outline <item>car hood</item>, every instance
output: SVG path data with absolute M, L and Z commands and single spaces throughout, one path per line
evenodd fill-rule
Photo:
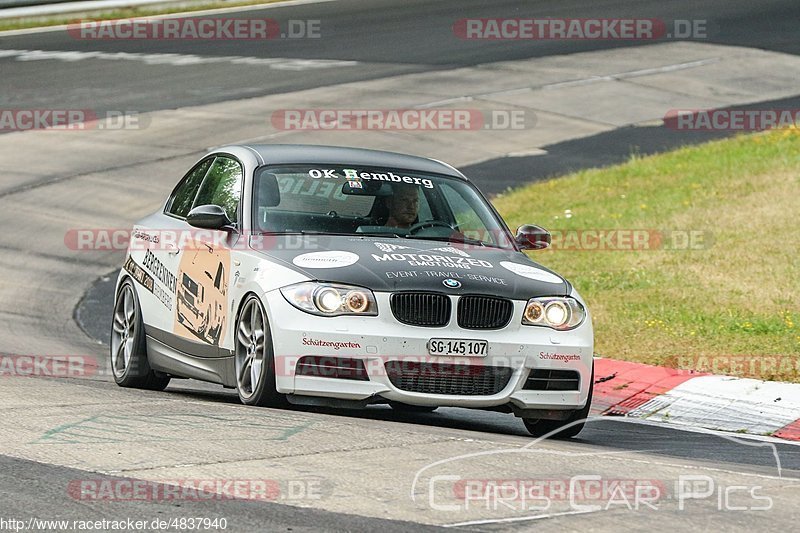
M 433 291 L 456 295 L 467 294 L 486 294 L 521 300 L 539 296 L 566 296 L 572 288 L 562 277 L 530 260 L 525 254 L 511 250 L 413 239 L 362 236 L 294 235 L 270 235 L 251 238 L 251 247 L 267 258 L 294 270 L 314 280 L 336 282 L 361 286 L 380 292 L 413 291 Z
M 522 300 L 538 296 L 567 296 L 571 289 L 569 283 L 557 274 L 532 261 L 523 253 L 510 250 L 414 239 L 348 236 L 310 235 L 270 235 L 251 239 L 251 247 L 264 256 L 315 280 L 330 281 L 362 286 L 380 292 L 411 291 L 433 291 L 456 295 L 465 294 L 486 294 Z

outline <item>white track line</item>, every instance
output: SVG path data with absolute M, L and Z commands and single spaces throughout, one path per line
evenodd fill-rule
M 235 65 L 262 66 L 277 70 L 299 71 L 329 68 L 337 68 L 357 65 L 358 61 L 351 61 L 319 59 L 285 58 L 265 58 L 242 56 L 203 56 L 191 54 L 156 53 L 103 52 L 91 51 L 59 51 L 0 49 L 0 58 L 10 58 L 20 62 L 50 60 L 57 60 L 65 62 L 74 62 L 88 59 L 124 61 L 138 61 L 148 65 L 190 66 L 204 64 L 226 63 Z
M 561 516 L 575 515 L 592 513 L 602 511 L 601 509 L 599 510 L 580 510 L 538 515 L 533 515 L 521 517 L 514 517 L 498 519 L 491 519 L 477 520 L 457 523 L 445 524 L 439 527 L 451 528 L 449 527 L 463 527 L 476 525 L 480 525 L 504 523 L 509 523 L 536 520 Z
M 196 11 L 179 12 L 160 15 L 155 15 L 147 17 L 136 17 L 139 19 L 159 19 L 202 16 L 212 14 L 216 14 L 233 13 L 245 11 L 270 9 L 302 5 L 332 2 L 338 0 L 287 0 L 280 2 L 274 2 L 263 4 L 256 4 L 244 6 L 211 9 Z M 51 26 L 12 30 L 0 31 L 0 37 L 29 34 L 32 34 L 67 30 L 68 25 Z M 52 13 L 56 16 L 60 13 Z

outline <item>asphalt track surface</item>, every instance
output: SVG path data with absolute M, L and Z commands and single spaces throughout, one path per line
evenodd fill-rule
M 77 520 L 166 519 L 189 516 L 227 518 L 229 531 L 413 531 L 443 530 L 434 526 L 312 509 L 299 509 L 279 503 L 228 499 L 196 501 L 78 501 L 64 489 L 77 480 L 88 479 L 112 482 L 131 478 L 94 473 L 0 455 L 0 511 L 7 517 L 29 517 Z M 665 465 L 680 465 L 688 475 L 733 472 L 746 476 L 782 477 L 789 486 L 795 486 L 800 476 L 800 447 L 780 444 L 773 446 L 766 443 L 710 433 L 700 433 L 607 418 L 596 418 L 589 421 L 581 435 L 569 443 L 577 450 L 589 450 L 598 455 L 630 452 L 634 462 L 645 454 Z M 442 409 L 432 414 L 402 414 L 385 407 L 376 406 L 363 411 L 313 409 L 316 415 L 322 415 L 331 423 L 369 424 L 373 422 L 390 422 L 398 432 L 410 427 L 416 432 L 422 429 L 495 439 L 500 443 L 527 436 L 521 422 L 507 415 L 453 408 Z M 160 394 L 171 400 L 187 400 L 208 405 L 238 404 L 238 396 L 220 388 L 195 383 L 179 384 Z M 467 524 L 454 529 L 467 531 L 516 530 L 519 525 L 501 524 Z M 753 513 L 742 517 L 741 528 L 756 527 L 770 522 L 770 516 Z M 577 521 L 557 524 L 571 529 L 586 526 L 603 530 L 607 527 L 589 517 Z M 101 390 L 116 390 L 114 383 L 82 381 L 81 386 Z M 304 408 L 295 407 L 290 410 L 298 414 L 305 412 Z M 699 522 L 695 522 L 683 528 L 696 529 Z
M 78 41 L 61 31 L 0 37 L 0 50 L 92 51 L 322 59 L 359 62 L 354 66 L 317 71 L 266 71 L 259 69 L 231 76 L 227 65 L 172 68 L 127 62 L 101 66 L 90 60 L 68 63 L 48 61 L 19 62 L 0 57 L 0 108 L 80 107 L 101 110 L 155 111 L 307 89 L 412 72 L 440 71 L 485 63 L 628 46 L 622 42 L 524 41 L 487 43 L 453 40 L 451 29 L 454 19 L 472 17 L 556 16 L 567 17 L 657 17 L 665 19 L 708 19 L 709 42 L 759 48 L 793 54 L 800 53 L 795 26 L 800 9 L 795 1 L 755 2 L 741 1 L 679 2 L 595 2 L 451 1 L 343 1 L 250 11 L 234 15 L 285 19 L 320 19 L 324 22 L 321 40 L 278 40 L 261 45 L 238 41 L 205 43 L 165 41 L 126 42 Z M 613 453 L 648 453 L 669 462 L 771 476 L 778 474 L 775 456 L 770 448 L 748 446 L 730 437 L 610 419 L 592 421 L 574 443 Z M 481 177 L 503 172 L 532 180 L 568 170 L 617 162 L 633 151 L 650 153 L 726 134 L 666 135 L 662 127 L 624 129 L 550 146 L 547 155 L 536 158 L 536 169 L 528 158 L 508 158 L 472 165 L 464 170 L 481 182 Z M 130 503 L 110 508 L 73 501 L 64 494 L 63 485 L 84 474 L 64 467 L 0 455 L 1 514 L 51 517 L 57 509 L 61 518 L 115 518 L 141 511 L 141 503 Z M 235 517 L 236 530 L 365 530 L 406 531 L 411 524 L 274 504 L 222 501 L 198 505 L 181 503 L 187 516 L 191 511 Z M 519 420 L 501 414 L 448 408 L 429 415 L 406 415 L 378 407 L 363 412 L 323 411 L 332 421 L 387 421 L 435 431 L 482 432 L 489 438 L 514 439 L 527 436 Z M 91 335 L 102 340 L 110 306 L 108 283 L 99 282 L 76 310 Z M 178 382 L 162 395 L 168 398 L 188 398 L 212 405 L 238 404 L 235 394 L 217 387 L 188 381 Z M 777 444 L 782 476 L 800 478 L 800 447 Z M 174 504 L 146 503 L 151 514 L 176 512 Z M 115 388 L 114 384 L 103 381 L 83 384 L 101 391 Z M 767 107 L 797 107 L 797 98 L 767 104 Z M 764 525 L 759 516 L 742 520 L 742 526 Z M 602 530 L 604 523 L 585 518 L 585 524 Z M 567 527 L 582 528 L 581 522 L 568 522 Z
M 147 111 L 195 105 L 389 76 L 401 73 L 444 70 L 487 63 L 638 45 L 642 43 L 615 40 L 473 41 L 454 38 L 452 26 L 460 18 L 550 17 L 597 18 L 608 17 L 707 20 L 707 36 L 698 42 L 744 46 L 795 54 L 800 53 L 800 43 L 796 37 L 797 3 L 791 0 L 752 2 L 746 0 L 674 1 L 542 1 L 500 0 L 489 3 L 478 0 L 446 0 L 434 2 L 422 0 L 338 0 L 334 2 L 240 12 L 230 17 L 274 18 L 282 23 L 289 20 L 320 20 L 321 37 L 312 39 L 279 39 L 255 43 L 239 40 L 194 41 L 178 40 L 77 40 L 64 31 L 0 37 L 0 49 L 31 50 L 195 54 L 202 56 L 232 56 L 343 60 L 364 63 L 354 67 L 326 70 L 322 76 L 314 72 L 273 71 L 266 75 L 260 68 L 230 78 L 225 67 L 187 66 L 180 68 L 150 68 L 144 77 L 140 65 L 125 62 L 100 70 L 92 62 L 78 61 L 65 68 L 35 61 L 21 63 L 0 59 L 4 77 L 3 105 L 27 108 L 59 102 L 63 107 Z
M 473 41 L 453 38 L 453 22 L 461 18 L 552 17 L 577 18 L 655 18 L 669 24 L 676 20 L 697 20 L 705 23 L 705 35 L 696 42 L 742 46 L 800 55 L 800 41 L 796 37 L 796 23 L 800 9 L 794 0 L 771 0 L 755 4 L 746 0 L 674 1 L 531 2 L 511 0 L 493 2 L 448 0 L 433 2 L 422 0 L 339 0 L 332 2 L 247 11 L 221 16 L 276 19 L 285 31 L 289 20 L 320 20 L 320 38 L 278 39 L 255 43 L 239 40 L 190 41 L 182 40 L 80 40 L 63 30 L 31 34 L 0 36 L 0 50 L 26 50 L 158 54 L 184 54 L 212 57 L 230 56 L 268 58 L 321 59 L 358 62 L 351 66 L 314 71 L 239 69 L 226 64 L 172 67 L 121 61 L 110 64 L 88 60 L 63 63 L 48 61 L 16 61 L 0 55 L 0 69 L 4 76 L 0 107 L 22 109 L 39 109 L 57 106 L 67 109 L 90 109 L 99 113 L 124 111 L 141 113 L 288 92 L 410 73 L 441 71 L 487 63 L 642 45 L 641 41 L 601 40 L 547 40 Z M 592 166 L 620 163 L 633 154 L 645 155 L 732 135 L 728 132 L 672 132 L 661 126 L 630 128 L 546 147 L 549 155 L 536 158 L 506 157 L 462 168 L 487 193 L 498 193 L 523 181 L 541 179 Z M 774 107 L 796 108 L 800 101 L 795 98 L 774 102 Z M 498 175 L 512 176 L 504 181 Z
M 269 502 L 255 502 L 243 500 L 183 501 L 179 503 L 153 501 L 147 504 L 147 521 L 150 525 L 154 519 L 169 519 L 175 517 L 204 516 L 212 519 L 227 518 L 227 531 L 291 531 L 296 532 L 319 531 L 330 532 L 353 531 L 382 531 L 389 533 L 410 531 L 446 531 L 442 528 L 406 522 L 385 520 L 307 509 L 298 512 L 296 508 Z M 123 521 L 128 518 L 143 520 L 142 504 L 138 502 L 119 502 L 111 508 L 107 505 L 77 503 L 65 496 L 64 488 L 73 480 L 86 476 L 85 472 L 0 455 L 0 493 L 3 497 L 2 512 L 4 517 L 21 517 L 26 521 L 31 517 L 54 517 L 53 520 L 84 521 Z M 125 479 L 112 476 L 92 476 L 110 482 Z M 72 530 L 71 526 L 52 530 Z

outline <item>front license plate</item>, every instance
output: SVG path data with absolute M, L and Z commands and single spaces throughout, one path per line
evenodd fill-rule
M 486 356 L 488 352 L 488 342 L 484 340 L 446 339 L 434 339 L 428 340 L 428 350 L 430 355 L 443 356 L 453 356 L 482 357 Z

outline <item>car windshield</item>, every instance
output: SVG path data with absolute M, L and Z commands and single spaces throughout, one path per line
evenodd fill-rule
M 462 243 L 503 248 L 514 248 L 508 231 L 484 199 L 470 183 L 457 178 L 396 169 L 326 164 L 265 167 L 256 170 L 253 191 L 253 228 L 260 233 L 295 233 L 353 235 L 377 235 Z

